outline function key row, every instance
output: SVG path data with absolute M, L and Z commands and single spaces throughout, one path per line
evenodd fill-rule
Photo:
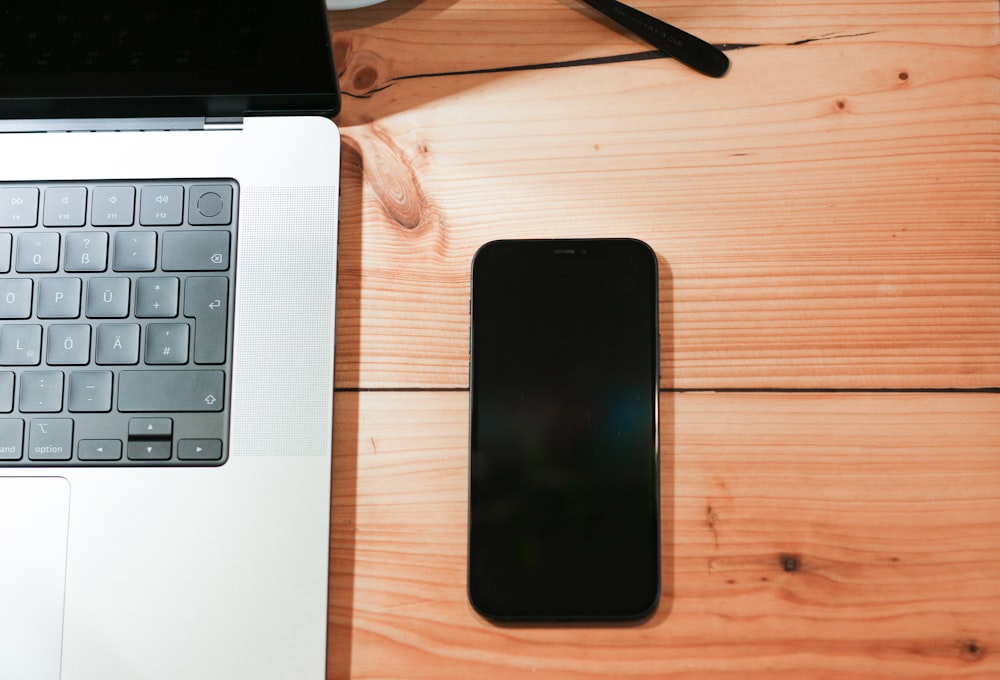
M 134 186 L 123 185 L 119 186 L 103 185 L 89 189 L 85 186 L 59 185 L 41 188 L 30 186 L 12 186 L 0 187 L 0 228 L 32 228 L 40 224 L 45 227 L 84 227 L 87 223 L 89 201 L 90 225 L 101 227 L 134 227 L 137 218 L 140 226 L 178 226 L 183 223 L 185 194 L 184 185 L 143 185 L 138 193 L 138 215 L 136 214 L 137 192 Z M 232 220 L 233 191 L 231 185 L 195 185 L 188 189 L 188 223 L 195 226 L 210 225 L 229 225 Z

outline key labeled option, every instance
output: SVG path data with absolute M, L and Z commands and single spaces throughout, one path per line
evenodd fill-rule
M 73 421 L 69 419 L 30 420 L 28 444 L 28 460 L 43 461 L 58 461 L 70 459 L 72 451 Z

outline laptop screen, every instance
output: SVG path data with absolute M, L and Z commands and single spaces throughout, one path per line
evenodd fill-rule
M 335 115 L 339 102 L 324 0 L 42 0 L 38 2 L 6 3 L 0 10 L 0 118 L 55 118 L 161 116 L 231 116 L 307 112 Z

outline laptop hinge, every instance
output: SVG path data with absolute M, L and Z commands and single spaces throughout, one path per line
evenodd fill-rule
M 238 116 L 231 117 L 207 117 L 204 122 L 204 129 L 209 130 L 240 130 L 243 126 L 243 118 Z
M 235 130 L 242 129 L 243 117 L 165 117 L 161 118 L 109 118 L 87 119 L 40 119 L 0 120 L 0 133 L 47 132 L 101 132 L 146 131 Z

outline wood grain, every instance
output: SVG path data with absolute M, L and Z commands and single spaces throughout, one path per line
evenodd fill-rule
M 728 49 L 731 73 L 716 82 L 650 53 L 648 47 L 573 0 L 388 0 L 372 8 L 330 14 L 342 87 L 343 177 L 333 491 L 329 677 L 334 678 L 804 678 L 1000 678 L 1000 12 L 994 0 L 844 2 L 751 0 L 691 3 L 635 0 L 631 4 Z M 634 627 L 496 627 L 475 616 L 465 597 L 469 266 L 477 247 L 494 238 L 604 235 L 642 237 L 656 249 L 661 269 L 663 604 L 653 619 Z
M 664 386 L 686 388 L 980 388 L 1000 386 L 1000 100 L 996 2 L 911 3 L 737 2 L 686 5 L 637 1 L 635 5 L 717 43 L 748 46 L 731 52 L 733 70 L 721 81 L 704 78 L 667 59 L 614 62 L 647 48 L 570 1 L 493 3 L 482 0 L 389 1 L 366 11 L 331 13 L 343 90 L 344 176 L 337 387 L 461 388 L 467 385 L 469 267 L 476 248 L 492 238 L 630 235 L 648 240 L 662 260 L 664 328 L 673 345 L 663 358 Z
M 337 394 L 331 587 L 330 678 L 619 677 L 764 678 L 780 672 L 799 678 L 987 678 L 1000 676 L 1000 530 L 1000 395 L 760 394 L 665 393 L 661 396 L 664 600 L 653 619 L 636 627 L 497 627 L 484 622 L 469 608 L 465 593 L 468 394 L 461 392 Z

